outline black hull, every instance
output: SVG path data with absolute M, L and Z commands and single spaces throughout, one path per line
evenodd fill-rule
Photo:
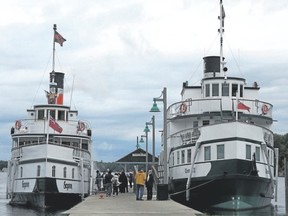
M 186 191 L 185 191 L 187 179 L 181 179 L 172 181 L 170 185 L 170 197 L 175 201 L 200 211 L 211 210 L 227 210 L 232 211 L 256 209 L 265 207 L 270 205 L 273 198 L 272 183 L 270 179 L 262 178 L 257 176 L 237 175 L 226 175 L 222 176 L 216 177 L 191 178 L 190 197 L 189 201 L 186 201 Z
M 77 194 L 71 194 L 59 193 L 55 194 L 35 193 L 14 193 L 12 198 L 11 199 L 10 204 L 13 205 L 21 205 L 30 207 L 35 208 L 58 208 L 60 209 L 65 208 L 63 209 L 69 208 L 81 202 L 81 195 Z
M 69 208 L 77 204 L 82 201 L 81 194 L 79 193 L 60 193 L 57 187 L 56 180 L 55 178 L 38 178 L 35 183 L 33 191 L 29 193 L 30 192 L 24 193 L 20 193 L 14 192 L 11 198 L 10 205 L 20 205 L 29 206 L 35 208 Z M 88 194 L 84 194 L 84 197 L 88 196 Z

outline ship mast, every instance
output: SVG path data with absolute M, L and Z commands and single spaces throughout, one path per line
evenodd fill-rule
M 227 63 L 224 61 L 223 52 L 223 43 L 224 27 L 224 23 L 225 13 L 224 8 L 222 2 L 222 0 L 220 0 L 220 16 L 218 16 L 218 18 L 220 21 L 220 29 L 219 27 L 218 31 L 220 34 L 220 75 L 226 77 L 226 75 L 225 73 L 227 70 L 228 69 L 223 66 Z
M 57 25 L 55 23 L 53 27 L 54 32 L 53 39 L 53 53 L 52 68 L 52 72 L 55 72 L 55 37 L 57 29 Z
M 55 43 L 59 43 L 61 47 L 66 40 L 57 32 L 57 27 L 55 23 L 53 27 L 54 32 L 53 39 L 53 51 L 52 68 L 52 72 L 50 73 L 50 77 L 49 92 L 46 91 L 46 95 L 48 100 L 48 104 L 54 104 L 63 105 L 63 100 L 64 82 L 64 73 L 59 72 L 55 72 L 55 54 L 56 50 L 55 47 Z

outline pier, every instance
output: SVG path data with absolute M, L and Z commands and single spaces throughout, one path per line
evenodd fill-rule
M 117 196 L 113 197 L 100 196 L 100 194 L 92 195 L 88 197 L 83 201 L 70 209 L 62 213 L 62 216 L 83 216 L 90 215 L 88 216 L 99 215 L 103 216 L 114 215 L 155 215 L 168 215 L 197 216 L 204 215 L 202 213 L 173 201 L 172 199 L 166 200 L 156 200 L 155 195 L 151 201 L 147 201 L 144 195 L 144 201 L 136 201 L 136 195 L 132 192 L 128 193 L 121 193 Z

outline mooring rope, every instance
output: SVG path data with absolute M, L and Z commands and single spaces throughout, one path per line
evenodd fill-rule
M 186 192 L 187 190 L 191 191 L 189 190 L 193 190 L 199 187 L 201 187 L 212 182 L 216 180 L 216 179 L 216 178 L 209 181 L 196 186 L 191 188 L 180 191 L 170 194 L 170 196 L 176 195 L 182 193 Z

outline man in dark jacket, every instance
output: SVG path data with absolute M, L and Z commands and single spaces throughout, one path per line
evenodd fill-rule
M 152 200 L 153 192 L 153 190 L 154 178 L 151 170 L 149 170 L 148 173 L 145 184 L 147 189 L 147 200 Z
M 111 175 L 111 169 L 110 171 L 109 169 L 108 174 L 105 175 L 105 179 L 106 191 L 106 196 L 109 197 L 111 196 L 112 192 L 112 181 L 111 181 L 113 177 L 112 173 Z

